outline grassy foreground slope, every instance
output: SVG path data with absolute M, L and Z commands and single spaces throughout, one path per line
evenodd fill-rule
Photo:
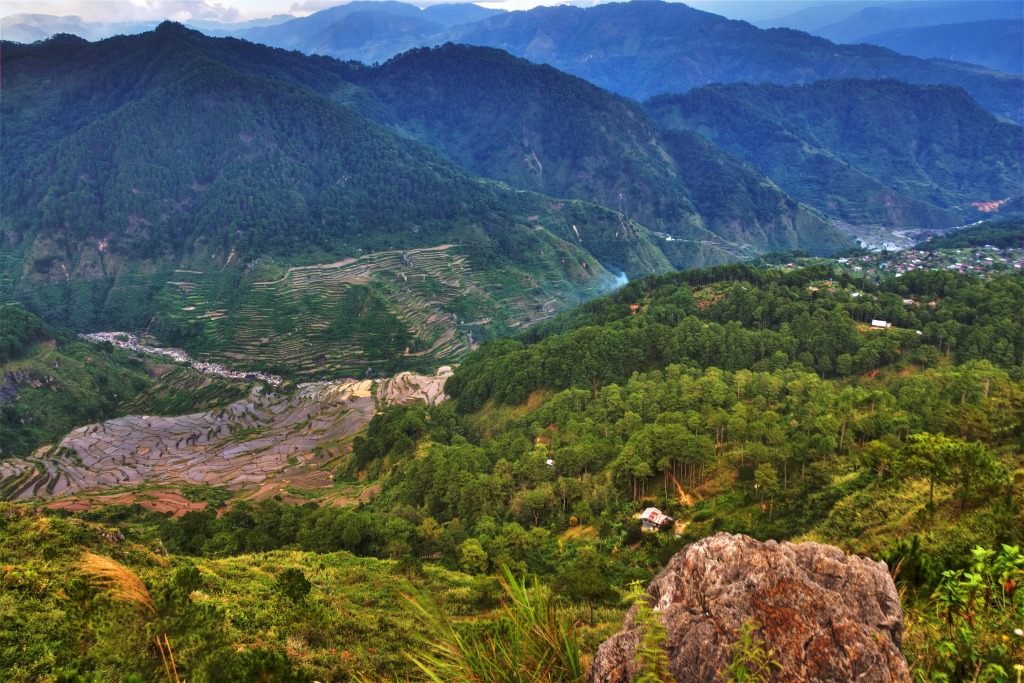
M 373 672 L 382 677 L 411 671 L 407 656 L 426 634 L 402 598 L 423 592 L 447 614 L 462 615 L 493 606 L 494 586 L 432 566 L 410 572 L 393 562 L 354 557 L 346 552 L 323 554 L 282 551 L 247 556 L 195 561 L 162 552 L 160 545 L 125 542 L 118 532 L 93 523 L 37 515 L 24 506 L 0 505 L 0 555 L 2 559 L 0 610 L 5 626 L 0 635 L 0 669 L 8 681 L 30 681 L 51 678 L 60 668 L 94 672 L 98 680 L 120 680 L 129 673 L 150 681 L 165 676 L 155 641 L 157 635 L 168 635 L 180 673 L 190 680 L 233 681 L 270 680 L 346 680 L 357 672 Z M 89 555 L 99 555 L 119 563 L 104 580 L 89 570 Z M 312 583 L 305 594 L 280 579 L 300 570 Z

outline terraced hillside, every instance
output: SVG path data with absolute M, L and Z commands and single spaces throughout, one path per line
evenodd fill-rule
M 202 328 L 207 357 L 239 368 L 263 367 L 293 377 L 337 377 L 393 370 L 401 367 L 430 368 L 466 354 L 480 340 L 546 319 L 569 304 L 599 293 L 616 280 L 598 264 L 576 265 L 575 255 L 566 252 L 563 261 L 593 283 L 575 291 L 566 277 L 547 277 L 545 272 L 528 274 L 511 267 L 496 271 L 474 268 L 463 249 L 450 244 L 431 248 L 381 252 L 328 264 L 283 268 L 263 262 L 250 269 L 236 298 L 228 301 L 218 295 L 221 275 L 194 270 L 176 270 L 164 293 L 162 306 L 176 328 Z M 550 249 L 566 248 L 551 241 Z
M 368 380 L 304 384 L 292 397 L 264 391 L 258 384 L 247 398 L 218 409 L 174 417 L 134 415 L 74 429 L 56 445 L 40 448 L 31 458 L 0 460 L 0 498 L 14 500 L 61 497 L 108 492 L 119 487 L 146 484 L 165 486 L 212 485 L 247 491 L 250 496 L 258 498 L 299 490 L 313 496 L 328 496 L 333 483 L 328 465 L 337 457 L 334 450 L 320 446 L 350 436 L 367 425 L 379 405 L 421 400 L 435 402 L 443 398 L 443 386 L 451 370 L 445 367 L 434 376 L 404 374 L 379 382 Z

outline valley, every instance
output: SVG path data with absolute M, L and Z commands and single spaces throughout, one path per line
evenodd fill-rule
M 935 683 L 1019 683 L 1024 661 L 1024 76 L 1012 66 L 1024 24 L 1019 4 L 1002 0 L 827 3 L 751 3 L 599 2 L 590 6 L 411 5 L 393 0 L 294 4 L 264 18 L 253 3 L 222 3 L 132 4 L 77 3 L 81 17 L 2 13 L 4 83 L 0 124 L 0 680 L 27 683 L 488 681 L 492 683 L 884 681 Z M 950 35 L 963 37 L 965 64 L 933 52 Z

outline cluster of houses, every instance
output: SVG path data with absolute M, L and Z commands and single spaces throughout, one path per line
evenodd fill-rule
M 874 253 L 858 257 L 837 259 L 837 264 L 852 274 L 878 278 L 884 275 L 899 277 L 908 272 L 916 270 L 944 270 L 965 273 L 981 274 L 992 271 L 1024 268 L 1024 249 L 1000 249 L 993 246 L 986 246 L 981 248 L 967 248 L 955 250 L 943 250 L 932 252 L 910 249 L 901 251 Z

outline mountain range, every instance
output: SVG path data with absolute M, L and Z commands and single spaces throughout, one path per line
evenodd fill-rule
M 762 28 L 785 27 L 805 31 L 838 43 L 863 43 L 885 47 L 902 54 L 928 59 L 933 58 L 971 63 L 1006 72 L 1019 73 L 1024 69 L 1024 8 L 1017 2 L 1002 0 L 950 0 L 934 2 L 845 2 L 821 3 L 792 13 L 764 18 L 751 18 L 751 22 Z M 725 7 L 721 13 L 731 16 Z
M 495 47 L 537 62 L 547 63 L 613 91 L 640 100 L 659 94 L 682 93 L 700 85 L 741 81 L 795 84 L 835 78 L 895 78 L 916 84 L 944 84 L 961 86 L 993 113 L 1020 122 L 1022 118 L 1022 78 L 968 65 L 906 57 L 882 48 L 864 45 L 840 45 L 790 29 L 765 30 L 675 3 L 647 2 L 606 4 L 586 9 L 562 6 L 537 8 L 528 12 L 511 13 L 459 28 L 451 40 Z
M 371 63 L 385 60 L 414 46 L 430 43 L 429 37 L 442 34 L 453 26 L 480 21 L 489 17 L 507 13 L 502 10 L 487 9 L 470 3 L 433 5 L 422 9 L 414 5 L 390 0 L 380 2 L 369 0 L 357 0 L 323 10 L 307 17 L 297 18 L 281 24 L 230 32 L 230 35 L 273 46 L 299 50 L 311 54 L 321 54 Z
M 887 31 L 995 20 L 1024 20 L 1024 8 L 1019 3 L 1005 0 L 948 0 L 936 2 L 906 2 L 880 3 L 863 7 L 836 21 L 805 26 L 804 30 L 838 43 L 871 42 L 870 37 Z M 784 19 L 775 25 L 793 26 L 790 22 Z
M 677 240 L 697 240 L 707 249 L 789 250 L 798 244 L 820 253 L 839 247 L 841 240 L 818 216 L 784 196 L 770 181 L 696 136 L 662 130 L 637 104 L 547 66 L 538 66 L 495 49 L 448 45 L 437 48 L 412 50 L 375 69 L 361 71 L 356 81 L 375 96 L 374 105 L 353 104 L 380 114 L 381 121 L 432 146 L 474 173 L 553 196 L 579 198 L 611 208 L 652 229 L 674 238 L 661 245 L 676 268 L 690 260 L 691 245 Z
M 389 365 L 410 352 L 410 361 L 431 362 L 429 353 L 447 332 L 410 320 L 416 310 L 441 319 L 422 299 L 438 299 L 453 312 L 513 322 L 506 306 L 523 309 L 527 321 L 550 299 L 567 302 L 591 295 L 615 281 L 594 256 L 579 247 L 576 233 L 617 236 L 619 263 L 634 273 L 670 267 L 646 231 L 618 214 L 590 205 L 561 202 L 479 181 L 426 147 L 398 136 L 307 87 L 281 79 L 288 69 L 312 79 L 330 76 L 315 60 L 255 47 L 267 63 L 262 66 L 231 48 L 253 49 L 242 43 L 225 44 L 169 23 L 154 32 L 95 43 L 63 38 L 23 49 L 5 45 L 3 237 L 10 288 L 48 318 L 63 318 L 79 329 L 152 327 L 168 342 L 241 355 L 251 334 L 262 330 L 248 359 L 262 363 L 285 342 L 327 348 L 347 329 L 349 349 L 333 353 L 364 358 L 333 369 Z M 386 285 L 413 289 L 400 274 L 404 252 L 450 245 L 458 254 L 445 252 L 448 261 L 468 259 L 476 289 L 466 285 L 455 295 L 443 291 L 444 271 L 423 272 L 419 284 L 439 291 L 410 292 L 408 310 L 396 311 L 398 297 L 373 289 L 365 276 L 332 270 L 351 291 L 349 300 L 320 296 L 312 285 L 265 293 L 252 283 L 291 279 L 282 264 L 332 264 L 378 252 L 396 253 L 398 267 Z M 363 344 L 352 325 L 321 326 L 320 319 L 342 320 L 347 314 L 365 325 Z M 247 74 L 216 58 L 219 50 L 249 64 Z M 504 277 L 507 289 L 478 280 L 484 272 Z M 286 311 L 280 297 L 300 297 L 304 306 Z M 276 317 L 265 319 L 266 307 L 281 309 Z M 355 312 L 335 310 L 360 300 Z
M 603 4 L 587 8 L 567 6 L 539 7 L 523 12 L 506 12 L 436 31 L 423 12 L 401 3 L 354 2 L 286 23 L 234 33 L 239 37 L 300 51 L 373 63 L 410 48 L 452 42 L 495 47 L 539 63 L 548 64 L 607 89 L 640 100 L 663 93 L 680 93 L 710 83 L 743 81 L 794 84 L 824 79 L 889 77 L 920 84 L 960 85 L 994 114 L 1022 121 L 1022 78 L 972 65 L 914 58 L 868 45 L 841 45 L 791 29 L 763 29 L 678 3 L 656 2 Z
M 764 177 L 700 139 L 658 131 L 637 105 L 553 70 L 477 47 L 465 62 L 496 85 L 503 73 L 521 81 L 520 99 L 561 92 L 562 108 L 591 123 L 546 130 L 534 111 L 501 121 L 508 135 L 532 125 L 539 136 L 529 156 L 549 169 L 542 183 L 507 168 L 477 169 L 436 135 L 437 151 L 400 133 L 402 117 L 415 117 L 415 106 L 393 94 L 418 80 L 438 79 L 454 89 L 457 78 L 443 74 L 460 47 L 415 54 L 378 69 L 290 53 L 232 39 L 212 39 L 171 23 L 153 32 L 92 43 L 66 36 L 30 46 L 5 45 L 3 238 L 5 290 L 50 319 L 63 319 L 78 329 L 117 328 L 148 329 L 160 339 L 223 361 L 309 374 L 427 365 L 456 356 L 482 338 L 536 321 L 614 284 L 614 271 L 633 275 L 725 261 L 768 249 L 806 248 L 825 253 L 849 244 L 827 221 L 786 196 Z M 490 139 L 487 106 L 498 104 L 499 87 L 480 89 L 462 122 L 466 144 L 483 145 Z M 721 179 L 731 198 L 715 206 L 697 169 Z M 619 160 L 636 156 L 630 177 L 605 178 Z M 662 236 L 645 229 L 633 216 L 652 219 Z M 472 171 L 487 171 L 500 182 L 479 179 Z
M 882 46 L 904 54 L 925 58 L 936 57 L 981 65 L 1006 72 L 1017 73 L 1024 71 L 1024 22 L 1018 19 L 996 19 L 985 21 L 978 21 L 920 27 L 899 28 L 867 36 L 859 42 Z
M 888 77 L 918 84 L 960 85 L 991 112 L 1018 122 L 1024 121 L 1024 88 L 1021 77 L 985 68 L 1011 64 L 1021 50 L 1015 29 L 1021 22 L 1020 4 L 995 0 L 984 2 L 889 3 L 884 6 L 832 3 L 790 16 L 760 22 L 814 31 L 828 40 L 789 28 L 763 29 L 674 2 L 610 3 L 586 8 L 568 6 L 542 7 L 516 12 L 485 9 L 469 4 L 436 5 L 422 10 L 407 3 L 354 1 L 303 17 L 261 26 L 211 28 L 208 23 L 197 27 L 216 36 L 230 35 L 282 48 L 367 63 L 381 62 L 409 49 L 452 42 L 495 47 L 583 78 L 612 91 L 641 101 L 657 94 L 679 94 L 699 85 L 740 81 L 797 84 L 823 79 Z M 882 31 L 957 23 L 957 43 L 965 45 L 960 53 L 939 41 L 940 52 L 934 55 L 935 32 L 916 37 L 881 36 L 877 40 L 917 55 L 947 58 L 923 60 L 871 45 L 848 45 L 836 43 L 863 42 Z M 1011 21 L 994 33 L 991 27 L 963 24 L 991 19 Z M 21 35 L 11 19 L 6 18 L 6 35 Z M 947 61 L 951 58 L 979 60 L 983 66 Z
M 996 118 L 959 88 L 856 79 L 797 85 L 739 84 L 692 88 L 704 79 L 816 80 L 832 71 L 821 50 L 851 50 L 874 75 L 909 65 L 928 78 L 964 79 L 978 93 L 1003 102 L 1021 87 L 1020 77 L 959 65 L 904 58 L 879 48 L 843 47 L 791 30 L 766 31 L 680 5 L 656 2 L 496 13 L 460 6 L 420 10 L 401 3 L 352 3 L 299 20 L 246 30 L 294 36 L 289 50 L 327 26 L 382 12 L 527 54 L 527 60 L 494 48 L 450 45 L 409 51 L 373 67 L 228 38 L 211 38 L 177 24 L 91 44 L 67 35 L 29 46 L 5 43 L 3 235 L 5 292 L 50 320 L 61 319 L 79 330 L 129 328 L 222 362 L 302 376 L 426 366 L 457 357 L 482 340 L 530 325 L 627 277 L 726 262 L 774 250 L 829 253 L 852 244 L 830 221 L 944 229 L 971 218 L 970 204 L 1020 196 L 1020 127 Z M 537 61 L 575 65 L 597 81 L 620 79 L 611 91 Z M 626 97 L 665 88 L 691 91 L 639 103 Z

